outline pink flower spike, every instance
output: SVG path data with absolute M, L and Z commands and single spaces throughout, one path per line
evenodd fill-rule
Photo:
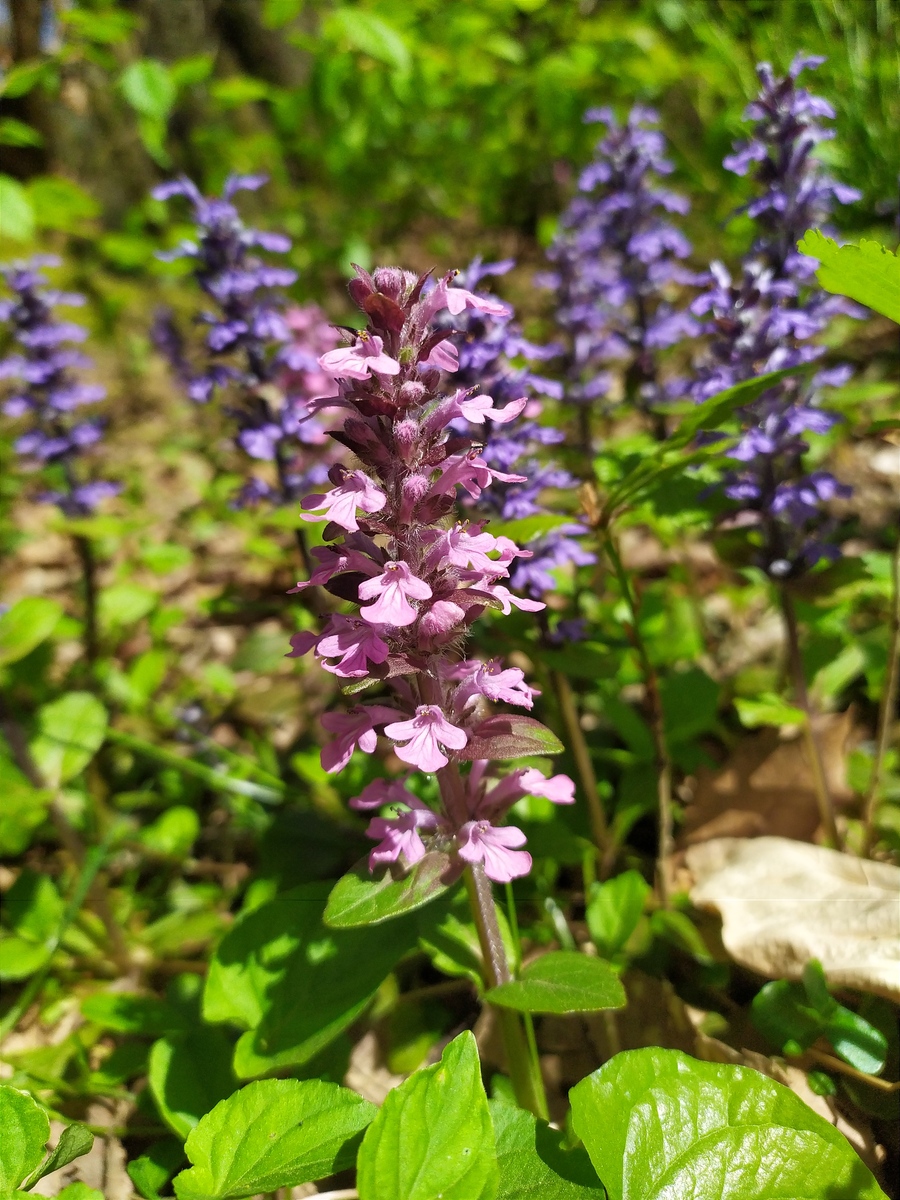
M 398 362 L 383 352 L 383 340 L 380 336 L 370 335 L 364 331 L 359 334 L 357 344 L 351 347 L 344 347 L 327 352 L 318 359 L 318 363 L 321 368 L 335 377 L 362 381 L 370 377 L 372 373 L 387 375 L 397 375 L 401 368 Z
M 356 746 L 366 753 L 370 753 L 375 749 L 377 742 L 375 726 L 386 722 L 399 715 L 396 710 L 387 706 L 372 705 L 367 707 L 359 706 L 347 712 L 330 712 L 323 714 L 321 721 L 324 729 L 337 735 L 336 740 L 323 747 L 320 756 L 323 769 L 330 773 L 342 770 L 348 763 Z
M 531 870 L 532 860 L 530 853 L 516 849 L 526 843 L 526 835 L 516 827 L 494 827 L 487 821 L 470 821 L 463 825 L 457 835 L 458 854 L 469 863 L 482 862 L 487 876 L 495 882 L 505 883 L 527 874 Z
M 521 787 L 526 794 L 543 797 L 556 804 L 573 804 L 575 800 L 575 784 L 569 777 L 563 774 L 558 774 L 548 779 L 543 776 L 540 771 L 532 768 L 524 771 L 521 776 L 519 782 Z
M 403 804 L 411 808 L 422 803 L 400 781 L 379 779 L 369 783 L 358 796 L 349 800 L 349 807 L 358 810 L 363 810 L 383 807 L 390 804 Z
M 337 487 L 324 494 L 311 494 L 300 503 L 303 509 L 323 509 L 322 514 L 301 513 L 301 519 L 308 521 L 332 521 L 351 533 L 360 529 L 356 519 L 357 507 L 370 514 L 382 510 L 388 500 L 385 495 L 364 472 L 356 470 L 348 473 Z
M 385 564 L 384 573 L 359 585 L 358 593 L 360 600 L 375 600 L 361 610 L 360 615 L 368 623 L 401 627 L 412 624 L 418 616 L 417 610 L 409 603 L 409 597 L 418 600 L 430 599 L 432 592 L 430 586 L 412 573 L 407 563 L 400 561 L 390 561 Z
M 395 723 L 385 727 L 386 735 L 398 741 L 407 741 L 406 745 L 395 747 L 395 752 L 400 759 L 426 772 L 433 772 L 447 765 L 449 760 L 440 747 L 460 750 L 467 744 L 468 738 L 465 731 L 451 724 L 445 716 L 441 708 L 435 705 L 422 705 L 417 708 L 415 717 L 410 720 Z
M 356 619 L 336 614 L 331 618 L 324 634 L 318 641 L 317 654 L 323 659 L 338 657 L 339 661 L 334 664 L 323 662 L 323 668 L 341 677 L 360 677 L 369 674 L 368 662 L 381 663 L 387 659 L 389 648 L 372 626 Z
M 285 657 L 297 658 L 305 655 L 311 649 L 315 646 L 319 636 L 309 631 L 303 631 L 292 635 L 290 639 L 291 651 L 286 654 Z
M 460 415 L 473 423 L 483 423 L 488 420 L 496 424 L 505 424 L 516 418 L 523 410 L 528 402 L 527 396 L 510 402 L 502 409 L 495 408 L 493 400 L 490 396 L 478 395 L 458 402 L 457 406 Z
M 397 861 L 402 857 L 410 867 L 424 857 L 426 849 L 418 832 L 419 828 L 434 829 L 439 826 L 438 815 L 423 807 L 401 813 L 391 818 L 372 818 L 366 832 L 369 837 L 383 839 L 371 852 L 369 858 L 370 871 L 374 871 L 377 866 Z

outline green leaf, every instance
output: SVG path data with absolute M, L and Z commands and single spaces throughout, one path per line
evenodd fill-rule
M 3 1136 L 0 1140 L 0 1194 L 13 1191 L 38 1168 L 45 1156 L 45 1145 L 50 1133 L 49 1119 L 44 1111 L 30 1096 L 7 1085 L 0 1085 L 0 1130 Z
M 375 1106 L 348 1089 L 318 1080 L 302 1081 L 289 1079 L 252 1082 L 216 1106 L 190 1134 L 184 1147 L 193 1166 L 176 1177 L 174 1186 L 178 1200 L 223 1200 L 295 1187 L 330 1175 L 353 1164 L 360 1134 L 377 1112 Z
M 220 1101 L 232 1093 L 237 1083 L 231 1064 L 233 1050 L 231 1042 L 221 1030 L 197 1023 L 185 1032 L 168 1034 L 154 1043 L 149 1058 L 148 1083 L 160 1113 L 167 1125 L 182 1138 L 186 1137 L 202 1117 Z
M 204 1017 L 211 1021 L 231 1021 L 247 1028 L 235 1051 L 235 1069 L 240 1077 L 248 1078 L 282 1066 L 304 1064 L 322 1050 L 361 1014 L 399 958 L 416 945 L 415 921 L 398 922 L 383 929 L 333 930 L 322 925 L 324 902 L 321 884 L 307 884 L 292 890 L 242 916 L 220 944 L 211 963 L 204 994 Z
M 40 147 L 44 142 L 42 135 L 36 130 L 23 122 L 11 117 L 0 118 L 0 144 L 22 147 L 27 146 Z
M 200 833 L 200 820 L 195 810 L 180 804 L 166 810 L 159 818 L 141 832 L 140 839 L 144 846 L 152 853 L 171 858 L 181 859 L 186 857 Z
M 555 755 L 564 752 L 564 746 L 550 729 L 532 718 L 516 714 L 503 714 L 487 718 L 474 728 L 466 746 L 455 755 L 461 762 L 481 759 L 500 760 L 532 756 Z
M 82 232 L 83 223 L 98 215 L 100 207 L 97 201 L 86 191 L 73 181 L 57 176 L 41 176 L 30 181 L 28 185 L 28 196 L 33 208 L 37 228 L 43 230 L 56 230 L 69 233 Z
M 786 702 L 775 694 L 767 693 L 755 700 L 736 698 L 734 702 L 740 721 L 745 728 L 756 728 L 762 726 L 804 725 L 807 716 L 803 710 Z
M 41 969 L 48 960 L 52 952 L 48 947 L 16 936 L 5 936 L 0 939 L 0 981 L 18 981 L 29 977 Z
M 33 833 L 44 821 L 52 796 L 49 791 L 36 789 L 8 759 L 0 758 L 0 795 L 4 799 L 0 809 L 0 855 L 13 857 L 22 853 L 28 847 Z
M 133 109 L 141 115 L 157 121 L 164 121 L 171 111 L 175 101 L 177 89 L 170 72 L 162 62 L 149 58 L 135 61 L 125 68 L 120 79 L 120 87 L 126 99 Z
M 598 951 L 604 958 L 610 958 L 623 948 L 636 927 L 643 913 L 645 902 L 652 889 L 638 871 L 631 869 L 592 889 L 586 911 L 586 920 L 592 940 Z
M 404 74 L 409 70 L 411 63 L 410 53 L 402 36 L 388 23 L 373 13 L 356 7 L 345 7 L 334 12 L 328 22 L 328 32 L 342 37 L 352 49 L 362 52 L 393 67 L 399 72 Z
M 126 1170 L 139 1193 L 146 1200 L 160 1200 L 159 1193 L 186 1159 L 182 1141 L 174 1137 L 167 1137 L 152 1144 L 145 1153 L 127 1164 Z
M 605 1193 L 587 1154 L 582 1148 L 565 1150 L 562 1134 L 536 1119 L 532 1114 L 507 1103 L 492 1101 L 489 1105 L 495 1134 L 499 1176 L 497 1200 L 604 1200 Z
M 65 1127 L 60 1135 L 57 1145 L 42 1164 L 29 1177 L 25 1185 L 25 1189 L 30 1189 L 36 1183 L 50 1173 L 64 1167 L 77 1158 L 87 1153 L 91 1149 L 94 1139 L 93 1135 L 87 1127 L 77 1122 Z
M 100 596 L 99 613 L 101 624 L 107 628 L 132 625 L 136 623 L 153 610 L 158 600 L 158 594 L 151 589 L 136 584 L 124 583 L 104 589 Z
M 695 1061 L 679 1051 L 651 1048 L 620 1053 L 570 1091 L 574 1129 L 583 1142 L 611 1200 L 772 1200 L 777 1197 L 793 1200 L 887 1200 L 879 1186 L 840 1133 L 787 1088 L 749 1068 Z
M 517 979 L 489 990 L 485 998 L 492 1004 L 525 1012 L 548 1013 L 589 1012 L 623 1007 L 626 1002 L 625 992 L 616 972 L 607 962 L 573 950 L 560 950 L 544 954 L 526 967 Z
M 33 59 L 16 63 L 6 72 L 0 85 L 0 95 L 9 98 L 17 98 L 25 95 L 40 83 L 50 83 L 56 74 L 54 65 L 45 59 Z
M 47 875 L 26 868 L 21 870 L 15 882 L 4 897 L 4 910 L 10 926 L 17 935 L 36 943 L 44 943 L 54 935 L 62 918 L 65 906 L 51 878 Z
M 709 964 L 714 961 L 707 946 L 693 923 L 685 913 L 675 910 L 657 909 L 650 917 L 650 929 L 655 935 L 687 952 L 699 962 Z
M 446 1046 L 439 1064 L 417 1071 L 386 1097 L 384 1104 L 367 1131 L 357 1161 L 357 1189 L 361 1200 L 494 1200 L 498 1177 L 493 1128 L 482 1081 L 480 1064 L 474 1036 L 467 1030 Z
M 324 915 L 325 923 L 331 928 L 342 929 L 373 925 L 414 911 L 445 893 L 458 878 L 459 872 L 447 855 L 439 852 L 429 852 L 405 874 L 392 872 L 389 868 L 380 869 L 373 877 L 366 857 L 336 883 L 329 897 Z
M 818 230 L 809 230 L 798 244 L 798 248 L 803 254 L 819 260 L 821 264 L 816 273 L 819 284 L 827 291 L 852 298 L 900 324 L 900 257 L 877 242 L 863 239 L 858 246 L 851 245 L 841 246 Z
M 102 1193 L 79 1180 L 63 1188 L 64 1189 L 58 1193 L 57 1200 L 105 1200 Z
M 25 190 L 18 181 L 6 175 L 0 175 L 0 236 L 16 241 L 28 242 L 33 236 L 35 225 L 33 209 Z
M 62 608 L 56 601 L 41 597 L 27 597 L 18 601 L 0 617 L 0 666 L 20 660 L 52 634 L 62 615 Z
M 103 742 L 107 725 L 107 712 L 97 698 L 86 692 L 72 692 L 38 709 L 37 717 L 38 733 L 30 747 L 31 753 L 41 774 L 50 786 L 57 787 L 75 777 L 88 765 Z
M 167 1001 L 153 996 L 126 992 L 106 992 L 92 995 L 82 1001 L 81 1010 L 85 1018 L 113 1031 L 132 1034 L 157 1036 L 161 1034 L 180 1030 L 185 1027 L 185 1019 L 176 1007 Z

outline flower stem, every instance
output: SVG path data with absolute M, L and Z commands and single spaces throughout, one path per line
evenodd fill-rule
M 530 1044 L 518 1012 L 497 1006 L 495 1010 L 500 1024 L 514 1092 L 518 1105 L 544 1120 L 548 1120 L 548 1107 L 535 1044 Z M 474 922 L 478 933 L 484 966 L 484 981 L 487 989 L 509 982 L 512 978 L 497 918 L 491 884 L 479 862 L 467 866 L 464 877 Z
M 888 652 L 887 675 L 882 696 L 879 716 L 875 758 L 864 804 L 864 828 L 863 853 L 869 855 L 875 842 L 874 820 L 877 812 L 882 774 L 891 739 L 892 729 L 896 716 L 897 699 L 900 680 L 900 540 L 892 557 L 892 601 L 891 628 Z
M 573 692 L 568 679 L 562 672 L 551 670 L 551 678 L 569 743 L 575 762 L 582 788 L 586 797 L 594 842 L 600 854 L 602 876 L 611 867 L 616 851 L 609 829 L 589 749 L 580 724 Z
M 799 630 L 792 596 L 786 588 L 780 587 L 779 596 L 786 632 L 788 661 L 795 703 L 805 714 L 803 729 L 824 836 L 824 845 L 841 850 L 841 841 L 836 824 L 833 804 L 827 782 L 819 740 L 812 726 L 812 711 L 808 694 L 800 649 Z
M 90 540 L 82 535 L 75 535 L 73 540 L 81 566 L 84 597 L 85 653 L 89 664 L 95 663 L 98 655 L 97 601 L 96 572 L 96 562 Z
M 671 889 L 671 862 L 674 849 L 673 772 L 665 734 L 665 722 L 657 672 L 651 661 L 640 630 L 639 617 L 639 601 L 632 588 L 611 531 L 597 529 L 601 547 L 612 566 L 629 613 L 628 636 L 638 656 L 645 684 L 649 709 L 649 720 L 657 767 L 658 833 L 657 881 L 663 906 L 668 906 Z

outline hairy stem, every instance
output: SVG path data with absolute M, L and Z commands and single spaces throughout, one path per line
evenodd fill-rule
M 586 797 L 593 838 L 601 859 L 601 876 L 605 876 L 615 858 L 616 848 L 610 833 L 589 749 L 580 724 L 573 692 L 567 677 L 559 671 L 551 670 L 551 678 L 583 791 Z
M 601 531 L 600 544 L 615 573 L 624 600 L 629 612 L 628 636 L 638 656 L 646 689 L 649 712 L 649 720 L 657 767 L 658 825 L 657 882 L 663 904 L 668 906 L 671 889 L 671 863 L 674 847 L 673 772 L 665 734 L 665 723 L 657 672 L 650 659 L 639 625 L 639 601 L 632 588 L 611 531 Z
M 548 1120 L 548 1108 L 535 1045 L 530 1044 L 518 1012 L 498 1006 L 495 1010 L 500 1024 L 514 1092 L 518 1105 L 542 1119 Z M 464 877 L 472 913 L 478 934 L 484 966 L 484 982 L 488 989 L 510 981 L 512 977 L 497 918 L 491 885 L 480 862 L 467 866 Z
M 841 849 L 841 841 L 836 824 L 833 803 L 828 786 L 820 744 L 812 723 L 812 711 L 808 694 L 800 649 L 799 631 L 793 599 L 786 588 L 780 587 L 779 596 L 786 633 L 788 662 L 792 683 L 794 701 L 805 714 L 804 733 L 816 797 L 826 846 Z
M 876 839 L 874 825 L 880 797 L 881 780 L 892 734 L 892 729 L 896 716 L 898 689 L 900 682 L 900 540 L 892 557 L 892 600 L 891 627 L 888 652 L 887 673 L 880 707 L 875 757 L 864 803 L 864 829 L 863 854 L 870 854 Z

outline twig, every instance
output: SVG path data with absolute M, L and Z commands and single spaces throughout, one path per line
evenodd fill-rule
M 824 1052 L 814 1048 L 808 1048 L 805 1052 L 806 1056 L 811 1058 L 819 1064 L 837 1072 L 859 1080 L 879 1090 L 890 1093 L 900 1091 L 900 1081 L 893 1082 L 881 1079 L 865 1073 Z
M 92 666 L 96 661 L 98 653 L 96 563 L 90 539 L 77 533 L 73 539 L 82 570 L 82 577 L 84 594 L 85 652 L 88 663 Z
M 871 853 L 875 840 L 874 824 L 878 806 L 881 780 L 889 747 L 897 709 L 898 687 L 900 680 L 900 541 L 899 539 L 892 558 L 892 598 L 891 629 L 888 654 L 887 672 L 879 716 L 875 758 L 864 804 L 864 826 L 863 853 L 867 855 Z
M 786 632 L 788 659 L 795 703 L 806 714 L 803 727 L 813 778 L 813 783 L 824 833 L 824 845 L 841 850 L 842 846 L 836 823 L 833 803 L 828 786 L 820 744 L 812 724 L 812 710 L 808 694 L 800 649 L 799 631 L 792 597 L 786 587 L 779 587 L 779 595 Z

